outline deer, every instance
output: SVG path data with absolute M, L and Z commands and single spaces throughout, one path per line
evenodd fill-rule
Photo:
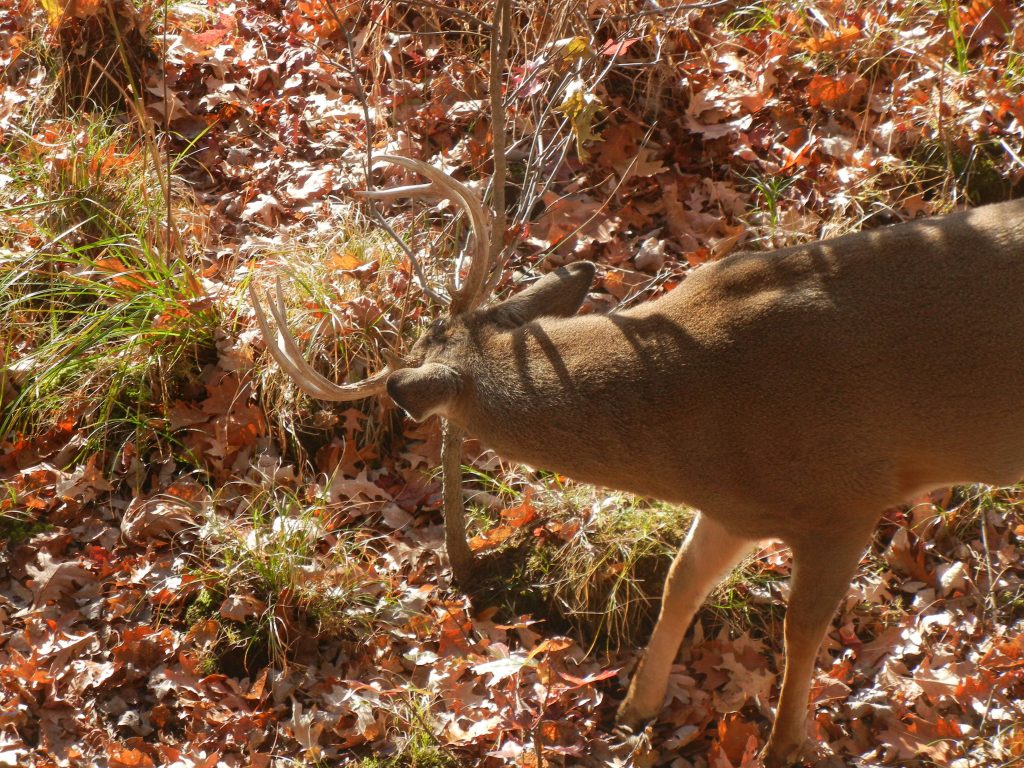
M 770 251 L 739 252 L 692 269 L 677 287 L 658 298 L 607 314 L 577 314 L 595 278 L 595 265 L 580 261 L 552 270 L 523 291 L 487 304 L 489 216 L 481 201 L 462 183 L 421 160 L 385 155 L 378 159 L 423 175 L 430 183 L 367 193 L 382 198 L 428 195 L 449 198 L 468 213 L 474 247 L 462 287 L 452 287 L 450 311 L 430 324 L 405 356 L 390 355 L 385 369 L 358 384 L 333 383 L 306 363 L 287 327 L 280 282 L 272 327 L 251 284 L 253 304 L 270 353 L 303 391 L 322 400 L 346 401 L 385 393 L 415 421 L 437 415 L 457 425 L 510 461 L 550 470 L 578 480 L 698 509 L 667 575 L 656 625 L 615 717 L 620 728 L 634 734 L 662 708 L 671 667 L 692 619 L 710 590 L 760 541 L 780 538 L 792 551 L 790 593 L 784 626 L 785 660 L 775 718 L 762 757 L 769 768 L 789 765 L 802 755 L 816 654 L 884 511 L 937 488 L 963 483 L 1012 484 L 1024 476 L 1024 200 L 1005 202 Z

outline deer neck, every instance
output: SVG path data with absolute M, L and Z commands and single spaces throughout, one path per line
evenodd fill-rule
M 484 444 L 508 459 L 559 472 L 575 479 L 673 499 L 679 491 L 681 476 L 697 466 L 701 451 L 690 451 L 683 443 L 685 435 L 706 431 L 707 409 L 697 413 L 686 393 L 698 378 L 689 372 L 703 366 L 704 346 L 680 323 L 672 319 L 671 304 L 662 300 L 626 313 L 607 316 L 586 316 L 564 319 L 544 318 L 511 331 L 497 332 L 482 340 L 470 390 L 451 417 Z M 642 426 L 653 411 L 674 427 L 653 434 Z M 643 457 L 653 455 L 666 455 L 666 465 L 652 472 Z M 666 442 L 664 446 L 650 446 L 650 440 Z

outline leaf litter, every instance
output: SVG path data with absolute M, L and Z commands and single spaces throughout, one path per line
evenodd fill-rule
M 411 154 L 485 181 L 489 175 L 486 52 L 481 56 L 473 19 L 489 19 L 490 7 L 466 2 L 443 14 L 419 5 L 289 1 L 172 5 L 152 22 L 153 61 L 144 68 L 143 109 L 165 134 L 204 221 L 201 301 L 218 303 L 230 320 L 187 384 L 154 406 L 149 417 L 169 438 L 151 450 L 133 442 L 89 454 L 79 413 L 56 414 L 47 429 L 1 436 L 0 510 L 6 546 L 0 566 L 0 766 L 272 766 L 297 764 L 410 765 L 424 743 L 450 765 L 660 765 L 725 768 L 756 765 L 778 690 L 782 626 L 770 609 L 749 625 L 731 626 L 716 609 L 701 613 L 673 668 L 667 702 L 646 740 L 622 744 L 610 722 L 643 636 L 619 652 L 596 651 L 589 638 L 559 634 L 549 619 L 470 602 L 448 583 L 442 553 L 437 426 L 403 424 L 384 405 L 329 413 L 286 392 L 272 403 L 251 318 L 234 297 L 251 274 L 327 241 L 323 261 L 342 341 L 371 326 L 393 335 L 430 314 L 412 288 L 411 271 L 381 245 L 368 257 L 349 250 L 337 232 L 363 212 L 348 193 L 365 187 L 365 150 Z M 893 0 L 881 3 L 713 4 L 644 15 L 624 2 L 581 5 L 575 29 L 542 14 L 528 20 L 509 63 L 506 99 L 511 136 L 570 142 L 520 231 L 503 289 L 516 274 L 588 257 L 601 265 L 601 290 L 589 304 L 606 308 L 671 290 L 691 269 L 743 247 L 771 247 L 944 210 L 953 202 L 1002 194 L 1024 179 L 1024 21 L 1013 3 L 989 0 L 932 8 Z M 966 489 L 889 512 L 819 654 L 809 731 L 819 765 L 1010 765 L 1024 758 L 1024 522 L 1020 490 Z M 45 103 L 48 74 L 32 42 L 86 29 L 100 5 L 0 2 L 0 135 L 53 144 L 52 170 L 81 138 L 65 120 L 26 107 Z M 550 520 L 530 494 L 551 493 L 532 477 L 519 500 L 497 498 L 499 513 L 473 540 L 474 549 L 495 550 L 519 536 L 572 542 L 586 529 L 578 520 Z M 4 257 L 40 248 L 33 192 L 15 183 L 24 153 L 0 154 Z M 788 570 L 786 556 L 768 544 L 731 594 L 755 607 L 780 599 Z M 1 404 L 24 386 L 34 339 L 3 329 Z M 122 291 L 147 291 L 153 285 L 111 258 L 95 262 Z M 107 153 L 93 163 L 98 174 L 131 159 Z M 408 229 L 414 217 L 390 209 L 395 228 Z M 501 467 L 483 453 L 475 465 L 496 474 Z M 252 573 L 232 582 L 243 556 Z M 430 262 L 422 237 L 410 244 Z

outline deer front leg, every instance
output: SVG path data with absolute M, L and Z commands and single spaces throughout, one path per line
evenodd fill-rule
M 735 536 L 706 515 L 697 514 L 688 534 L 672 564 L 665 585 L 659 617 L 644 655 L 634 674 L 627 694 L 618 711 L 617 723 L 633 729 L 652 717 L 661 709 L 667 688 L 669 672 L 687 628 L 709 591 L 726 576 L 753 545 L 751 540 Z
M 477 572 L 478 563 L 469 546 L 466 534 L 465 505 L 463 498 L 463 488 L 462 467 L 464 431 L 445 419 L 442 423 L 442 447 L 441 452 L 442 464 L 443 508 L 446 550 L 451 568 L 454 581 L 463 589 L 469 589 Z
M 785 620 L 785 668 L 776 718 L 763 757 L 766 768 L 779 768 L 789 765 L 799 757 L 805 738 L 805 724 L 809 706 L 809 692 L 817 653 L 839 603 L 845 595 L 870 537 L 870 532 L 857 531 L 856 535 L 837 531 L 831 539 L 814 541 L 801 546 L 793 545 L 793 562 L 790 597 Z

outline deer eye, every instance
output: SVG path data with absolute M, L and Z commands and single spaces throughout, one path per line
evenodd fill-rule
M 428 334 L 431 338 L 439 340 L 447 336 L 449 328 L 447 320 L 443 318 L 441 318 L 432 323 L 428 330 Z

